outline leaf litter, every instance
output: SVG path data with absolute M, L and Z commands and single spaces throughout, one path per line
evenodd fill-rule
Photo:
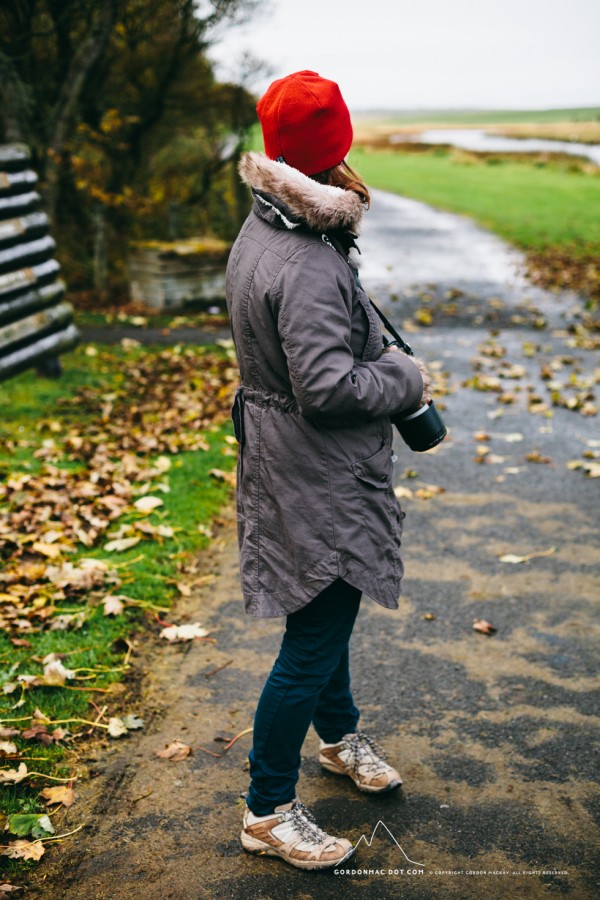
M 212 354 L 199 349 L 177 347 L 142 354 L 128 370 L 127 389 L 111 391 L 87 385 L 61 401 L 65 420 L 40 421 L 38 428 L 42 438 L 31 463 L 19 461 L 19 451 L 34 446 L 33 441 L 8 439 L 4 449 L 15 456 L 15 463 L 0 462 L 0 623 L 15 647 L 31 645 L 26 635 L 51 630 L 79 630 L 94 607 L 101 604 L 105 615 L 118 615 L 129 605 L 144 605 L 114 591 L 120 582 L 119 564 L 91 557 L 70 558 L 85 548 L 118 554 L 146 540 L 171 541 L 177 532 L 161 516 L 172 456 L 186 451 L 210 449 L 202 431 L 228 419 L 238 374 L 232 363 L 232 352 Z M 133 715 L 107 717 L 91 700 L 99 714 L 94 720 L 74 717 L 53 721 L 37 708 L 33 715 L 0 721 L 0 735 L 55 745 L 101 728 L 114 739 L 143 726 L 143 720 Z M 22 693 L 13 708 L 24 704 L 23 691 L 30 687 L 76 689 L 70 682 L 92 678 L 108 667 L 67 669 L 59 655 L 50 654 L 44 661 L 43 673 L 16 673 L 18 662 L 3 676 L 3 694 Z M 0 767 L 0 788 L 42 778 L 54 784 L 40 792 L 40 799 L 63 808 L 75 802 L 72 780 L 30 770 L 12 741 L 5 741 L 0 751 L 6 761 L 16 756 L 16 768 Z M 29 830 L 0 849 L 0 854 L 17 859 L 39 859 L 44 851 L 42 840 L 24 840 Z M 200 624 L 180 628 L 179 640 L 203 635 Z M 30 825 L 50 823 L 44 813 L 33 815 Z M 114 530 L 115 524 L 126 513 L 132 514 L 133 521 Z M 88 730 L 73 734 L 64 724 L 88 725 Z M 14 727 L 11 722 L 26 722 L 23 728 Z

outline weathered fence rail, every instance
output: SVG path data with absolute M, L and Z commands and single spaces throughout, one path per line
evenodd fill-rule
M 73 308 L 64 300 L 65 286 L 59 276 L 61 265 L 52 257 L 57 245 L 49 233 L 49 218 L 40 210 L 41 196 L 35 189 L 37 176 L 30 166 L 30 151 L 24 144 L 0 144 L 0 380 L 4 380 L 31 366 L 41 367 L 73 347 L 79 341 L 79 334 L 73 323 Z

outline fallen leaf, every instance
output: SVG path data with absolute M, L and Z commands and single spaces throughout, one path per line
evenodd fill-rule
M 506 554 L 499 557 L 499 560 L 506 563 L 510 563 L 514 564 L 526 562 L 532 559 L 537 558 L 546 557 L 551 555 L 556 552 L 557 547 L 552 547 L 547 550 L 520 556 L 512 554 Z
M 158 497 L 146 495 L 135 501 L 133 505 L 139 512 L 148 513 L 163 505 L 164 501 Z
M 395 496 L 399 499 L 405 499 L 403 498 L 409 499 L 413 497 L 413 491 L 410 489 L 399 484 L 394 490 Z
M 125 607 L 120 596 L 118 595 L 112 595 L 110 594 L 105 596 L 103 600 L 104 614 L 107 615 L 118 615 L 123 613 Z
M 552 462 L 551 458 L 542 455 L 539 450 L 536 449 L 526 454 L 525 459 L 529 462 L 539 464 L 548 464 Z
M 61 555 L 61 547 L 53 543 L 48 543 L 41 541 L 35 541 L 32 545 L 32 550 L 51 559 L 55 559 Z
M 42 798 L 49 804 L 59 803 L 68 808 L 73 804 L 77 796 L 77 795 L 73 788 L 67 785 L 59 785 L 57 786 L 44 788 L 40 793 Z
M 428 620 L 434 620 L 436 619 L 436 615 L 430 612 L 426 612 L 422 617 L 423 619 Z
M 12 755 L 17 753 L 17 748 L 15 742 L 5 741 L 0 741 L 0 755 Z
M 142 728 L 144 724 L 144 720 L 140 718 L 134 714 L 128 714 L 123 717 L 123 723 L 128 730 L 132 730 Z
M 128 538 L 123 538 L 107 542 L 104 546 L 104 550 L 107 552 L 122 552 L 131 548 L 139 543 L 141 539 L 140 537 L 130 537 Z
M 5 783 L 18 783 L 28 776 L 27 766 L 23 761 L 18 765 L 18 769 L 12 769 L 4 770 L 0 769 L 0 784 Z
M 109 717 L 107 732 L 110 736 L 114 738 L 120 737 L 126 734 L 128 730 L 121 718 L 117 717 Z
M 14 736 L 20 734 L 19 729 L 13 726 L 4 726 L 0 725 L 0 738 L 6 738 Z
M 445 492 L 445 488 L 432 484 L 428 484 L 423 487 L 416 490 L 413 495 L 419 499 L 425 500 L 430 499 L 437 495 Z
M 0 851 L 0 854 L 14 859 L 26 859 L 39 860 L 45 852 L 42 842 L 38 840 L 32 842 L 20 839 L 10 843 L 9 845 Z
M 487 621 L 483 619 L 473 618 L 473 629 L 481 633 L 488 635 L 492 634 L 497 631 L 496 627 Z
M 192 640 L 196 638 L 206 637 L 210 632 L 203 627 L 199 622 L 179 625 L 171 625 L 162 629 L 159 636 L 171 641 L 183 641 Z
M 55 829 L 47 814 L 27 813 L 18 813 L 8 816 L 9 827 L 9 831 L 13 834 L 24 837 L 30 834 L 35 838 L 39 839 L 55 833 Z
M 156 756 L 174 761 L 179 761 L 188 757 L 192 752 L 192 748 L 188 745 L 178 740 L 177 739 L 160 751 L 156 751 Z
M 492 436 L 510 443 L 514 443 L 521 442 L 524 437 L 522 433 L 516 432 L 510 433 L 492 433 Z
M 228 472 L 215 468 L 214 468 L 209 471 L 209 475 L 218 481 L 224 482 L 228 484 L 233 487 L 237 486 L 236 485 L 236 475 L 235 471 Z
M 61 686 L 65 684 L 66 680 L 75 678 L 75 671 L 67 669 L 60 660 L 53 660 L 45 666 L 43 676 L 43 684 L 51 686 Z
M 16 886 L 9 883 L 2 883 L 0 886 L 0 900 L 6 900 L 11 892 L 24 890 L 24 886 Z

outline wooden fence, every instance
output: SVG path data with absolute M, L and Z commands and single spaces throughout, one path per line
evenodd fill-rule
M 30 151 L 22 144 L 0 144 L 0 382 L 29 367 L 57 369 L 56 361 L 59 355 L 74 346 L 80 338 L 72 320 L 73 308 L 64 300 L 65 284 L 59 277 L 60 265 L 53 257 L 56 245 L 49 233 L 49 222 L 45 213 L 40 211 L 41 197 L 37 190 L 37 175 L 30 167 Z

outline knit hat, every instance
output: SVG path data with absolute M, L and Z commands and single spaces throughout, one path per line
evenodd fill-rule
M 266 154 L 270 159 L 282 161 L 308 175 L 314 175 L 341 163 L 351 147 L 353 134 L 349 111 L 335 82 L 320 77 L 315 71 L 303 70 L 274 81 L 258 103 L 257 110 L 262 128 Z

